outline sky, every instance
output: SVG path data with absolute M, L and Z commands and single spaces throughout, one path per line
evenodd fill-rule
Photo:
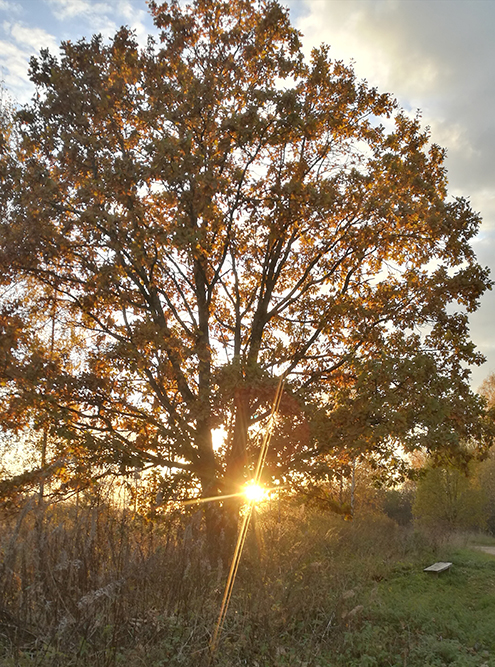
M 332 57 L 353 64 L 357 75 L 382 91 L 392 93 L 404 109 L 413 114 L 420 109 L 424 125 L 430 127 L 433 141 L 446 148 L 450 194 L 467 197 L 483 219 L 480 233 L 473 243 L 478 259 L 483 266 L 489 266 L 495 279 L 495 74 L 495 0 L 286 0 L 293 24 L 303 33 L 303 48 L 309 56 L 312 47 L 325 43 L 330 45 Z M 56 54 L 61 41 L 88 38 L 95 32 L 109 38 L 121 24 L 132 27 L 142 45 L 154 28 L 144 0 L 0 0 L 0 76 L 9 94 L 20 104 L 28 102 L 33 92 L 27 73 L 29 58 L 45 48 Z M 483 297 L 480 309 L 470 317 L 472 339 L 488 361 L 479 368 L 473 368 L 472 383 L 475 390 L 488 374 L 495 371 L 495 289 Z

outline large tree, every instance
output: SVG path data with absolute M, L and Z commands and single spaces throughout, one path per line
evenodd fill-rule
M 299 34 L 290 24 L 287 10 L 272 0 L 196 0 L 190 5 L 149 3 L 161 38 L 140 50 L 132 33 L 123 27 L 109 43 L 100 37 L 62 44 L 60 59 L 46 51 L 31 61 L 30 77 L 38 89 L 31 104 L 18 111 L 1 144 L 1 199 L 0 256 L 2 283 L 9 288 L 2 296 L 2 422 L 7 429 L 22 412 L 25 425 L 48 430 L 60 458 L 104 466 L 160 465 L 200 483 L 204 496 L 237 490 L 248 461 L 250 427 L 265 420 L 280 374 L 287 374 L 286 399 L 280 410 L 293 431 L 275 441 L 271 463 L 287 474 L 293 464 L 348 447 L 391 451 L 398 441 L 409 447 L 457 448 L 462 437 L 483 437 L 482 406 L 469 390 L 467 365 L 482 361 L 469 340 L 466 312 L 473 311 L 490 280 L 478 264 L 469 243 L 480 222 L 465 200 L 447 198 L 444 153 L 415 119 L 402 112 L 394 100 L 355 78 L 352 68 L 330 58 L 327 46 L 313 51 L 310 62 L 303 59 Z M 224 425 L 227 443 L 217 451 L 212 443 L 212 430 Z

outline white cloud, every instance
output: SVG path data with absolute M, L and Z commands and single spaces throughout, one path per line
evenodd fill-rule
M 37 53 L 42 48 L 48 48 L 54 52 L 58 46 L 57 41 L 53 35 L 40 28 L 31 28 L 19 23 L 14 24 L 4 21 L 3 26 L 4 31 L 10 34 L 10 35 L 17 44 L 21 44 L 33 51 Z
M 84 34 L 88 37 L 95 33 L 101 33 L 104 38 L 111 38 L 121 24 L 126 24 L 135 32 L 139 43 L 143 45 L 146 43 L 147 31 L 144 21 L 147 15 L 146 11 L 137 8 L 135 4 L 129 0 L 115 0 L 111 4 L 107 2 L 93 2 L 89 0 L 47 0 L 55 17 L 60 21 L 75 20 L 79 22 L 80 37 Z
M 19 4 L 11 2 L 7 0 L 0 0 L 0 11 L 3 11 L 8 12 L 11 14 L 21 14 L 22 12 L 22 8 Z
M 299 17 L 297 24 L 305 35 L 304 42 L 308 47 L 325 42 L 331 44 L 331 55 L 349 61 L 354 58 L 357 75 L 384 90 L 396 95 L 407 109 L 422 108 L 425 123 L 432 127 L 434 140 L 448 147 L 448 165 L 452 181 L 458 188 L 463 184 L 470 189 L 475 189 L 495 182 L 495 162 L 491 159 L 495 148 L 495 120 L 491 111 L 495 104 L 495 71 L 492 65 L 495 59 L 495 44 L 491 32 L 495 19 L 495 3 L 440 0 L 433 2 L 399 2 L 395 0 L 334 0 L 330 2 L 307 0 L 303 3 L 308 13 Z M 300 9 L 301 3 L 296 0 L 292 3 Z
M 33 92 L 33 87 L 27 78 L 27 74 L 29 58 L 32 54 L 12 43 L 4 40 L 0 40 L 0 65 L 3 79 L 8 89 L 16 100 L 20 102 L 26 102 L 31 96 Z
M 495 41 L 492 37 L 492 27 L 495 22 L 495 3 L 441 0 L 434 2 L 403 2 L 396 0 L 334 0 L 327 2 L 316 0 L 292 0 L 292 6 L 298 10 L 297 26 L 304 34 L 303 42 L 307 51 L 323 42 L 331 45 L 331 56 L 349 62 L 354 59 L 356 74 L 382 90 L 393 93 L 407 110 L 421 109 L 425 125 L 431 126 L 433 141 L 447 148 L 447 164 L 451 186 L 456 191 L 473 194 L 495 188 L 495 117 L 492 111 L 495 106 Z M 491 206 L 483 215 L 493 214 Z
M 354 59 L 356 74 L 381 90 L 391 92 L 407 110 L 421 109 L 424 124 L 431 127 L 433 141 L 447 148 L 447 166 L 451 194 L 469 196 L 474 209 L 480 211 L 484 221 L 480 236 L 472 242 L 481 265 L 490 265 L 495 274 L 495 118 L 493 112 L 495 105 L 495 41 L 492 34 L 495 21 L 495 2 L 438 0 L 431 2 L 388 0 L 288 0 L 297 26 L 304 34 L 303 42 L 306 51 L 323 43 L 330 44 L 332 57 L 349 62 Z M 493 340 L 493 321 L 495 309 L 495 292 L 483 296 L 481 309 L 470 317 L 473 339 L 488 359 L 486 366 L 473 372 L 474 387 L 495 367 L 495 344 Z
M 57 41 L 54 36 L 42 29 L 35 27 L 31 28 L 21 23 L 12 23 L 4 20 L 2 27 L 6 36 L 5 40 L 0 41 L 0 64 L 3 78 L 7 87 L 18 101 L 22 103 L 28 101 L 32 96 L 34 88 L 28 78 L 29 60 L 34 55 L 38 55 L 41 48 L 49 48 L 53 53 L 57 48 Z
M 39 54 L 40 49 L 47 48 L 56 55 L 61 40 L 68 39 L 75 41 L 84 37 L 88 39 L 95 33 L 100 33 L 106 39 L 111 39 L 120 25 L 126 24 L 135 32 L 138 43 L 142 46 L 146 44 L 150 21 L 149 15 L 145 10 L 144 0 L 116 0 L 112 3 L 88 0 L 45 0 L 45 12 L 48 4 L 55 34 L 51 34 L 51 26 L 48 22 L 50 32 L 38 26 L 28 12 L 29 0 L 24 0 L 24 7 L 18 6 L 23 13 L 23 22 L 16 21 L 12 12 L 8 12 L 8 19 L 0 23 L 0 27 L 3 34 L 0 49 L 0 78 L 11 92 L 14 98 L 21 103 L 27 102 L 32 96 L 34 88 L 28 78 L 29 60 L 31 56 Z M 7 0 L 0 0 L 0 10 L 6 6 Z
M 104 3 L 92 3 L 88 0 L 47 0 L 52 9 L 53 13 L 56 18 L 60 20 L 72 19 L 78 17 L 84 17 L 88 18 L 93 17 L 96 15 L 106 15 L 109 8 L 108 4 Z
M 89 0 L 47 0 L 55 18 L 62 22 L 67 21 L 77 21 L 79 32 L 79 38 L 85 37 L 90 38 L 93 34 L 97 33 L 101 34 L 104 38 L 109 38 L 113 36 L 118 26 L 113 19 L 117 13 L 116 3 L 109 5 L 109 3 L 95 2 L 94 3 Z

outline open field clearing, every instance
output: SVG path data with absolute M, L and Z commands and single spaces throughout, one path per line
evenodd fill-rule
M 204 554 L 204 534 L 188 517 L 178 516 L 166 523 L 147 523 L 129 514 L 117 514 L 104 506 L 47 510 L 42 522 L 33 511 L 21 517 L 4 517 L 1 534 L 1 569 L 0 664 L 4 667 L 111 667 L 124 664 L 130 667 L 203 666 L 242 667 L 425 666 L 495 666 L 495 557 L 468 546 L 466 540 L 432 537 L 401 528 L 382 514 L 370 514 L 347 522 L 338 516 L 308 510 L 288 503 L 281 510 L 261 512 L 249 533 L 220 642 L 211 662 L 208 647 L 218 617 L 226 576 L 225 568 L 211 566 Z M 439 575 L 423 573 L 423 568 L 438 560 L 454 563 L 449 571 Z M 493 539 L 477 540 L 489 547 Z
M 411 563 L 395 563 L 383 580 L 366 588 L 356 601 L 363 605 L 359 620 L 350 620 L 344 633 L 341 652 L 337 659 L 331 657 L 321 665 L 388 665 L 399 666 L 446 665 L 467 666 L 495 665 L 495 557 L 470 549 L 445 549 L 446 558 L 453 562 L 452 570 L 441 575 L 427 575 Z

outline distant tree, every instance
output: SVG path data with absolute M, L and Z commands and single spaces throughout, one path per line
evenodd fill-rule
M 486 400 L 489 408 L 495 408 L 495 373 L 491 372 L 485 379 L 482 383 L 478 391 Z
M 477 476 L 473 474 L 472 467 L 469 476 L 456 467 L 428 467 L 423 478 L 418 482 L 416 496 L 413 505 L 413 514 L 415 519 L 419 524 L 430 528 L 450 530 L 459 529 L 479 529 L 486 528 L 486 498 Z
M 343 447 L 374 451 L 392 462 L 395 443 L 458 452 L 460 439 L 473 436 L 486 445 L 482 404 L 469 388 L 466 365 L 482 361 L 468 337 L 467 317 L 489 284 L 488 271 L 478 266 L 470 243 L 480 221 L 464 199 L 447 199 L 444 153 L 414 119 L 399 110 L 395 101 L 356 79 L 351 68 L 330 59 L 327 46 L 313 51 L 309 64 L 303 60 L 298 32 L 290 24 L 287 11 L 273 0 L 196 0 L 190 5 L 149 3 L 161 39 L 140 50 L 132 33 L 123 27 L 108 44 L 100 37 L 62 44 L 60 60 L 45 50 L 29 64 L 37 96 L 14 117 L 16 142 L 4 131 L 0 151 L 0 261 L 2 285 L 2 424 L 5 429 L 49 425 L 49 437 L 67 446 L 66 465 L 116 472 L 139 466 L 162 466 L 199 485 L 205 497 L 237 490 L 257 449 L 252 430 L 265 422 L 280 374 L 288 377 L 280 420 L 287 436 L 275 438 L 270 463 L 272 474 L 281 477 Z M 215 450 L 211 432 L 223 424 L 228 435 L 223 449 Z M 49 315 L 55 298 L 55 343 L 50 350 Z M 211 509 L 207 518 L 213 535 L 217 515 Z

